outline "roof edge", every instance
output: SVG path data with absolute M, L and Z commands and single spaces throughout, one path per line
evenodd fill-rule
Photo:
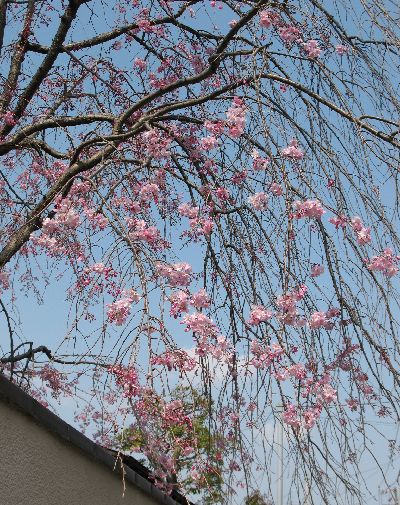
M 119 459 L 114 456 L 111 452 L 97 444 L 45 407 L 15 384 L 8 379 L 0 372 L 0 400 L 15 407 L 32 418 L 41 426 L 82 451 L 90 458 L 108 467 L 114 472 Z M 179 493 L 174 491 L 174 498 L 164 493 L 148 480 L 130 467 L 125 463 L 129 460 L 125 455 L 121 454 L 121 459 L 124 463 L 124 479 L 130 482 L 146 494 L 158 502 L 164 505 L 177 505 L 177 503 L 190 505 L 189 500 Z M 130 459 L 142 466 L 143 466 L 133 458 Z

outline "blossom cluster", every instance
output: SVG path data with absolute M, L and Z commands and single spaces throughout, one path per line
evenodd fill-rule
M 244 100 L 239 97 L 235 96 L 233 99 L 233 103 L 226 113 L 228 123 L 229 135 L 234 138 L 238 138 L 243 134 L 245 125 L 246 117 L 246 107 L 244 103 Z
M 314 329 L 324 328 L 328 330 L 332 329 L 334 325 L 332 319 L 340 315 L 340 310 L 335 308 L 331 308 L 325 312 L 314 312 L 311 316 L 309 323 L 309 328 Z
M 204 137 L 203 137 L 200 142 L 200 146 L 201 150 L 205 151 L 209 151 L 214 149 L 218 147 L 219 143 L 219 141 L 215 136 L 211 135 L 208 136 Z
M 214 333 L 208 332 L 208 335 L 204 334 L 196 337 L 195 354 L 200 357 L 212 357 L 220 363 L 226 363 L 229 367 L 231 366 L 235 355 L 230 343 L 225 336 L 218 334 L 219 330 L 215 326 Z M 229 368 L 230 372 L 234 372 Z
M 44 218 L 42 226 L 42 232 L 47 235 L 50 235 L 57 232 L 61 231 L 65 229 L 76 229 L 79 225 L 81 221 L 79 215 L 73 207 L 72 203 L 67 199 L 63 199 L 58 202 L 54 211 L 56 215 L 52 218 Z
M 196 311 L 196 313 L 185 315 L 180 323 L 186 325 L 185 331 L 187 332 L 191 331 L 197 334 L 202 337 L 215 336 L 217 335 L 219 331 L 217 327 L 213 321 L 209 317 L 202 313 Z
M 198 292 L 191 295 L 186 292 L 181 290 L 175 292 L 170 295 L 169 299 L 171 303 L 171 307 L 170 314 L 176 318 L 181 314 L 189 311 L 189 304 L 199 310 L 203 308 L 208 308 L 210 305 L 210 300 L 205 290 L 201 288 Z
M 191 231 L 189 232 L 185 232 L 185 235 L 190 235 L 194 240 L 200 236 L 206 236 L 210 235 L 213 229 L 214 225 L 213 221 L 209 218 L 200 216 L 200 209 L 187 203 L 183 203 L 178 207 L 178 211 L 181 216 L 189 218 L 189 224 Z
M 250 316 L 247 322 L 248 324 L 253 325 L 258 325 L 262 322 L 268 321 L 268 320 L 272 318 L 273 314 L 272 312 L 261 305 L 253 305 L 251 308 Z
M 9 289 L 10 285 L 9 280 L 9 272 L 8 272 L 4 270 L 0 271 L 0 294 L 3 288 L 5 290 Z
M 336 401 L 337 397 L 337 392 L 330 384 L 331 378 L 328 374 L 324 374 L 320 380 L 315 381 L 311 378 L 307 379 L 302 378 L 301 382 L 305 389 L 301 395 L 305 398 L 310 394 L 315 394 L 316 403 L 312 406 L 305 408 L 289 403 L 286 407 L 282 414 L 282 418 L 285 423 L 296 429 L 302 427 L 309 430 L 313 427 L 320 417 L 324 406 Z
M 400 259 L 400 256 L 395 256 L 391 248 L 386 248 L 380 255 L 372 257 L 370 260 L 365 260 L 367 267 L 370 271 L 374 271 L 381 272 L 387 277 L 391 277 L 397 274 L 400 268 L 397 265 Z
M 198 366 L 198 362 L 190 356 L 186 351 L 177 349 L 178 350 L 168 350 L 160 355 L 152 357 L 151 362 L 152 365 L 161 365 L 166 366 L 169 371 L 174 370 L 178 370 L 181 372 L 188 372 L 194 370 Z
M 290 160 L 293 160 L 298 161 L 304 158 L 304 153 L 299 146 L 297 139 L 293 139 L 286 148 L 282 149 L 281 154 L 282 152 L 282 156 Z
M 271 10 L 266 9 L 260 12 L 260 26 L 268 29 L 272 27 L 277 28 L 277 31 L 280 38 L 285 45 L 290 46 L 295 43 L 300 45 L 309 59 L 317 58 L 322 54 L 322 50 L 319 46 L 318 41 L 311 39 L 304 43 L 303 40 L 300 29 L 293 25 L 284 24 L 279 14 Z
M 188 263 L 184 262 L 172 264 L 166 264 L 159 262 L 156 265 L 156 273 L 160 276 L 165 277 L 168 281 L 171 287 L 183 286 L 185 287 L 189 285 L 191 281 L 192 267 Z
M 158 200 L 160 189 L 158 185 L 152 182 L 148 182 L 150 183 L 142 184 L 139 190 L 139 197 L 141 202 L 144 203 L 149 203 L 153 200 L 157 204 Z
M 170 151 L 171 139 L 159 130 L 154 128 L 148 131 L 143 133 L 142 136 L 143 145 L 146 146 L 146 150 L 148 155 L 156 159 L 166 158 L 170 155 Z
M 307 292 L 307 286 L 301 285 L 298 289 L 281 296 L 277 298 L 277 302 L 276 303 L 279 310 L 277 317 L 282 323 L 287 325 L 292 326 L 300 327 L 306 325 L 306 320 L 299 317 L 297 309 L 296 304 L 303 299 Z
M 107 305 L 107 317 L 109 322 L 117 325 L 118 326 L 124 325 L 126 321 L 130 314 L 131 306 L 133 303 L 139 301 L 140 297 L 134 290 L 129 290 L 131 291 L 127 292 L 125 297 L 118 300 Z
M 259 192 L 261 193 L 256 193 L 248 198 L 249 203 L 254 207 L 254 209 L 262 211 L 267 209 L 268 207 L 268 195 L 263 192 Z
M 309 199 L 311 200 L 306 200 L 302 202 L 298 200 L 294 202 L 294 207 L 295 210 L 292 216 L 296 219 L 309 218 L 313 218 L 320 219 L 325 212 L 321 204 L 318 200 L 313 200 Z
M 317 58 L 321 55 L 322 51 L 322 50 L 319 45 L 318 41 L 312 39 L 302 44 L 303 49 L 306 53 L 309 59 L 310 58 Z
M 356 235 L 357 243 L 361 245 L 365 245 L 371 242 L 371 234 L 370 236 L 371 228 L 369 227 L 365 227 L 363 223 L 363 222 L 359 216 L 355 216 L 351 219 L 350 224 L 351 226 Z
M 271 345 L 266 345 L 256 340 L 252 340 L 250 347 L 250 351 L 253 356 L 249 363 L 256 368 L 260 369 L 264 369 L 270 367 L 273 362 L 278 359 L 285 353 L 284 349 L 280 345 L 276 343 L 272 343 Z
M 145 220 L 141 219 L 127 218 L 127 221 L 130 229 L 128 237 L 133 241 L 141 241 L 145 242 L 150 245 L 153 249 L 157 249 L 161 250 L 168 247 L 168 243 L 162 239 L 160 232 L 155 226 L 148 226 Z
M 253 168 L 255 171 L 259 171 L 266 170 L 270 164 L 270 159 L 266 157 L 262 157 L 258 151 L 256 150 L 258 149 L 253 149 L 251 153 L 251 156 L 253 160 Z
M 198 216 L 199 212 L 199 208 L 191 205 L 187 203 L 183 203 L 178 207 L 178 211 L 180 215 L 186 217 L 190 219 L 194 219 Z
M 311 269 L 311 271 L 310 276 L 314 278 L 319 276 L 324 273 L 324 268 L 322 265 L 318 264 L 314 264 Z
M 108 368 L 110 372 L 115 378 L 116 384 L 121 388 L 123 392 L 123 396 L 127 398 L 131 398 L 138 395 L 140 390 L 140 386 L 137 371 L 132 367 L 128 367 L 121 365 L 114 365 Z

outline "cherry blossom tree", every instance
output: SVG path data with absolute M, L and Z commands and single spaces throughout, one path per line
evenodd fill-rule
M 373 491 L 360 473 L 365 461 L 375 464 L 383 479 L 390 479 L 375 448 L 382 446 L 391 459 L 399 449 L 398 442 L 372 424 L 381 418 L 395 424 L 399 415 L 399 243 L 398 222 L 399 127 L 398 70 L 399 35 L 397 6 L 390 0 L 344 2 L 299 1 L 167 0 L 0 0 L 1 93 L 0 98 L 0 247 L 1 371 L 44 403 L 66 395 L 81 400 L 75 420 L 103 445 L 114 446 L 124 427 L 135 426 L 142 436 L 140 451 L 152 466 L 154 482 L 168 492 L 189 482 L 207 487 L 207 475 L 217 472 L 224 487 L 221 500 L 231 503 L 258 494 L 272 500 L 276 451 L 273 426 L 284 423 L 288 504 L 310 494 L 314 503 L 337 503 L 337 494 L 364 504 Z M 54 335 L 52 347 L 22 331 L 24 297 L 39 304 L 44 288 L 63 279 L 70 284 L 64 295 L 70 306 L 67 335 Z M 196 434 L 196 415 L 174 399 L 172 392 L 178 386 L 199 391 L 208 403 L 208 433 L 220 444 L 208 459 Z M 179 475 L 175 454 L 198 455 L 185 475 Z M 171 451 L 162 434 L 166 429 L 175 436 L 176 451 Z

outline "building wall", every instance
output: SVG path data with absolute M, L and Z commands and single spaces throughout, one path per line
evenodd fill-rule
M 125 479 L 126 488 L 125 492 L 120 468 L 114 472 L 95 458 L 36 423 L 31 417 L 12 406 L 0 400 L 0 504 L 6 505 L 153 505 L 159 502 L 133 485 L 129 480 Z

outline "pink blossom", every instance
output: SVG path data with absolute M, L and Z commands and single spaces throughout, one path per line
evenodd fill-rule
M 279 21 L 279 15 L 269 10 L 264 10 L 259 13 L 260 21 L 260 26 L 268 29 Z
M 269 367 L 275 360 L 279 360 L 284 353 L 284 349 L 280 345 L 276 343 L 272 343 L 271 346 L 266 345 L 256 340 L 253 340 L 250 345 L 250 350 L 254 357 L 250 360 L 250 364 L 259 369 L 263 369 Z
M 144 220 L 137 220 L 135 219 L 130 221 L 130 224 L 133 229 L 130 231 L 129 236 L 131 240 L 138 240 L 146 242 L 150 245 L 155 246 L 160 246 L 160 248 L 163 248 L 162 239 L 159 231 L 156 227 L 152 226 L 148 226 Z
M 273 342 L 269 348 L 269 354 L 272 359 L 278 358 L 279 357 L 284 354 L 284 350 L 281 346 L 281 345 L 275 342 Z
M 317 277 L 321 275 L 324 271 L 324 267 L 322 265 L 318 264 L 314 264 L 312 267 L 310 276 L 313 277 Z
M 281 369 L 274 372 L 273 375 L 275 378 L 277 380 L 281 382 L 282 382 L 288 379 L 289 375 L 288 371 L 284 369 Z
M 165 158 L 170 156 L 170 152 L 169 148 L 172 140 L 159 130 L 154 128 L 148 131 L 143 133 L 142 136 L 143 145 L 145 148 L 148 154 L 156 159 L 160 159 Z
M 158 199 L 159 191 L 159 187 L 155 184 L 153 183 L 149 183 L 142 186 L 139 192 L 140 199 L 144 202 L 149 203 L 147 202 L 154 201 L 157 203 Z
M 194 453 L 195 449 L 194 448 L 190 446 L 187 446 L 183 448 L 182 453 L 185 456 L 189 456 Z
M 229 200 L 230 196 L 230 191 L 227 189 L 222 187 L 218 187 L 215 192 L 215 193 L 219 200 L 224 201 L 225 201 Z
M 354 216 L 351 220 L 350 222 L 352 227 L 354 231 L 358 232 L 359 231 L 363 228 L 363 223 L 360 217 L 358 216 Z
M 331 308 L 326 312 L 314 312 L 311 316 L 309 323 L 310 328 L 314 329 L 323 328 L 330 330 L 333 328 L 334 324 L 331 319 L 340 316 L 340 310 L 336 308 Z
M 6 125 L 13 126 L 16 124 L 16 119 L 15 121 L 14 114 L 10 111 L 8 111 L 2 115 L 2 118 Z
M 198 362 L 194 359 L 190 357 L 186 351 L 180 350 L 169 350 L 158 356 L 154 356 L 151 360 L 151 365 L 161 365 L 166 366 L 168 370 L 176 370 L 189 372 L 193 370 L 198 366 Z
M 297 408 L 292 404 L 287 404 L 286 408 L 282 414 L 282 418 L 285 423 L 288 424 L 294 428 L 299 428 L 300 426 L 300 420 L 298 415 Z
M 188 312 L 188 307 L 189 297 L 187 293 L 181 290 L 172 294 L 169 298 L 171 305 L 170 314 L 176 318 L 184 312 Z
M 303 43 L 303 48 L 304 50 L 307 54 L 308 58 L 317 58 L 321 55 L 322 51 L 318 44 L 318 41 L 314 40 L 310 40 L 305 43 Z
M 71 202 L 67 199 L 62 199 L 64 200 L 59 201 L 54 211 L 55 215 L 52 219 L 46 218 L 43 220 L 42 231 L 44 234 L 49 235 L 53 233 L 61 231 L 64 229 L 76 229 L 80 224 L 80 219 L 79 215 L 73 207 Z
M 10 285 L 9 280 L 9 272 L 8 272 L 4 270 L 0 271 L 0 292 L 4 289 L 9 289 Z
M 350 397 L 350 398 L 347 399 L 346 402 L 348 405 L 351 411 L 356 411 L 359 405 L 359 401 L 356 399 Z
M 330 318 L 339 317 L 341 313 L 341 310 L 337 308 L 331 307 L 333 308 L 328 309 L 328 311 L 326 313 L 328 318 Z
M 290 366 L 288 370 L 289 377 L 293 377 L 300 380 L 300 379 L 304 379 L 306 376 L 306 371 L 304 365 L 300 364 L 295 364 L 291 366 Z
M 223 336 L 218 336 L 216 345 L 209 345 L 208 349 L 210 354 L 218 361 L 223 361 L 227 363 L 231 363 L 233 354 L 231 350 L 229 341 Z
M 242 469 L 240 465 L 235 460 L 231 460 L 229 463 L 229 470 L 232 471 L 240 471 Z
M 278 32 L 280 37 L 284 43 L 292 43 L 300 39 L 301 37 L 301 33 L 299 29 L 293 26 L 285 26 L 287 27 L 282 27 L 278 29 Z
M 214 225 L 213 221 L 209 219 L 195 218 L 194 219 L 190 219 L 189 223 L 190 227 L 193 231 L 193 232 L 192 236 L 195 237 L 199 236 L 204 235 L 206 236 L 211 234 L 213 229 Z
M 243 100 L 235 95 L 232 105 L 226 112 L 228 128 L 229 128 L 229 135 L 234 138 L 240 137 L 244 131 L 245 124 L 246 118 L 246 107 Z
M 338 227 L 345 228 L 347 224 L 347 219 L 346 217 L 341 215 L 341 216 L 330 217 L 328 221 L 333 224 L 336 228 L 336 229 L 340 228 Z
M 198 334 L 200 336 L 206 337 L 209 336 L 214 336 L 218 333 L 218 329 L 211 319 L 204 314 L 198 312 L 193 314 L 187 315 L 182 319 L 181 323 L 186 325 L 185 331 L 191 331 Z
M 114 323 L 118 326 L 124 325 L 126 321 L 129 316 L 132 303 L 133 302 L 131 298 L 124 298 L 107 305 L 108 308 L 107 313 L 107 318 L 110 323 Z
M 307 290 L 295 291 L 291 293 L 278 297 L 277 302 L 276 302 L 280 312 L 278 315 L 278 319 L 284 324 L 292 326 L 298 326 L 301 320 L 299 320 L 296 306 L 296 302 L 300 301 L 304 296 Z
M 218 139 L 215 136 L 211 135 L 210 136 L 204 137 L 201 139 L 200 144 L 200 148 L 205 151 L 209 151 L 218 147 L 219 143 Z
M 310 328 L 313 329 L 317 329 L 322 328 L 331 329 L 331 324 L 332 324 L 330 320 L 325 312 L 314 312 L 311 316 L 309 323 Z
M 134 63 L 135 66 L 139 68 L 139 70 L 144 71 L 146 69 L 147 65 L 145 61 L 143 59 L 139 58 L 135 58 L 133 63 Z
M 190 54 L 188 58 L 195 73 L 201 73 L 206 67 L 206 63 L 201 55 L 194 54 Z
M 233 185 L 239 185 L 243 183 L 246 179 L 248 175 L 247 171 L 245 170 L 244 170 L 236 172 L 232 177 L 231 180 Z
M 220 121 L 210 121 L 206 120 L 204 123 L 205 128 L 213 134 L 219 136 L 224 132 L 225 125 L 224 121 L 218 120 Z
M 45 364 L 38 372 L 37 375 L 51 390 L 51 396 L 55 398 L 59 398 L 62 393 L 70 397 L 72 394 L 71 384 L 67 382 L 67 375 L 60 372 L 55 368 L 49 364 Z
M 251 310 L 249 319 L 248 319 L 247 323 L 251 325 L 258 325 L 262 322 L 264 322 L 272 318 L 273 315 L 272 312 L 265 308 L 264 306 L 260 305 L 253 305 Z
M 104 263 L 95 263 L 97 264 L 93 264 L 88 270 L 98 274 L 104 274 L 106 270 L 106 265 L 105 267 Z
M 161 263 L 156 263 L 156 268 L 157 274 L 167 278 L 169 282 L 172 287 L 181 286 L 187 286 L 191 283 L 190 276 L 192 272 L 192 267 L 187 263 L 183 262 L 169 265 Z
M 193 294 L 190 299 L 190 304 L 194 306 L 196 309 L 207 308 L 210 306 L 210 299 L 208 295 L 205 290 L 206 289 L 200 289 L 198 292 Z
M 61 245 L 60 245 L 58 240 L 53 237 L 49 237 L 47 234 L 43 233 L 38 237 L 34 236 L 31 238 L 32 244 L 47 249 L 48 253 L 52 256 L 65 253 L 65 248 Z
M 303 420 L 304 418 L 303 424 L 304 428 L 309 429 L 307 430 L 311 429 L 319 418 L 321 414 L 322 408 L 321 406 L 316 406 L 316 407 L 306 410 L 303 415 Z
M 193 219 L 197 217 L 199 213 L 199 208 L 191 205 L 187 203 L 183 203 L 178 207 L 178 211 L 180 215 L 186 217 L 190 219 Z
M 271 193 L 275 196 L 282 196 L 283 194 L 282 186 L 277 183 L 272 183 L 270 187 L 270 189 Z
M 133 367 L 126 367 L 122 365 L 115 365 L 108 368 L 110 372 L 113 376 L 114 375 L 116 383 L 123 391 L 123 396 L 129 398 L 136 396 L 139 392 L 140 388 L 139 384 L 138 375 L 136 371 Z
M 266 210 L 268 207 L 268 197 L 269 196 L 262 192 L 260 193 L 256 193 L 248 198 L 249 203 L 257 210 L 261 210 L 259 211 Z
M 392 249 L 388 248 L 383 250 L 383 251 L 379 256 L 375 256 L 370 259 L 372 260 L 365 260 L 367 263 L 367 267 L 370 271 L 374 271 L 381 272 L 388 277 L 391 277 L 397 274 L 399 270 L 397 264 L 400 258 L 394 255 Z
M 361 230 L 356 233 L 357 241 L 360 245 L 365 245 L 371 242 L 371 237 L 370 233 L 371 229 L 368 227 L 363 227 Z
M 300 160 L 304 157 L 304 153 L 298 146 L 298 141 L 295 139 L 293 139 L 286 148 L 282 149 L 282 155 L 286 158 L 293 160 Z
M 359 216 L 355 216 L 351 219 L 350 223 L 356 235 L 357 243 L 361 245 L 365 245 L 371 242 L 371 238 L 370 234 L 371 228 L 369 227 L 365 227 L 360 217 Z
M 299 301 L 303 299 L 307 293 L 308 292 L 308 288 L 306 285 L 302 284 L 295 290 L 291 293 L 291 295 L 295 301 Z
M 251 156 L 253 159 L 253 169 L 257 171 L 266 170 L 270 162 L 269 158 L 262 157 L 256 149 L 253 149 Z
M 337 396 L 337 392 L 330 384 L 326 384 L 321 387 L 321 388 L 318 393 L 318 397 L 323 401 L 327 403 L 331 403 L 336 400 Z
M 297 200 L 294 203 L 295 213 L 294 211 L 293 217 L 296 219 L 300 219 L 308 217 L 309 218 L 313 218 L 320 219 L 325 212 L 321 204 L 318 200 L 306 200 L 303 202 Z
M 146 33 L 151 33 L 153 30 L 152 24 L 148 18 L 140 18 L 137 20 L 137 24 L 140 29 L 141 30 Z
M 348 47 L 340 44 L 339 44 L 335 46 L 336 53 L 341 56 L 348 53 L 349 49 Z
M 210 235 L 212 232 L 214 225 L 214 223 L 210 220 L 203 220 L 201 230 L 204 235 Z

